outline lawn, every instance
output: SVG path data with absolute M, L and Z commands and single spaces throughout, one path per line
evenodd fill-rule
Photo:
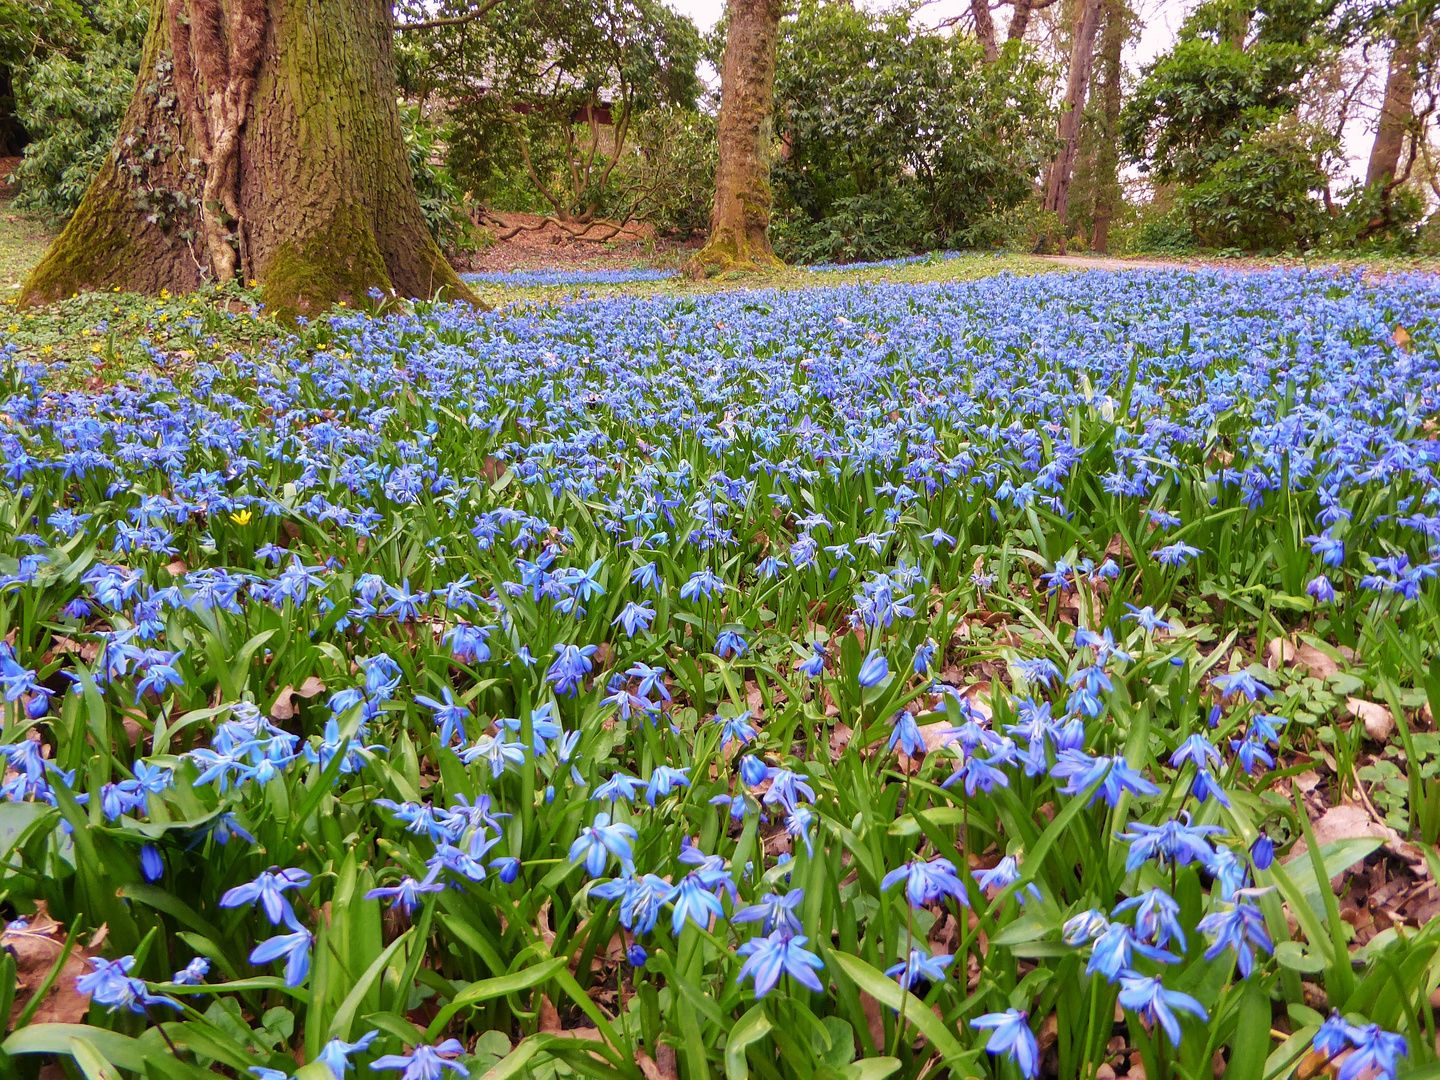
M 1281 270 L 1039 273 L 1036 258 L 970 256 L 829 273 L 793 269 L 773 288 L 662 281 L 484 285 L 496 311 L 420 303 L 331 315 L 283 332 L 240 290 L 152 300 L 95 293 L 0 324 L 0 678 L 5 690 L 3 838 L 8 1068 L 27 1075 L 49 1054 L 79 1078 L 242 1076 L 342 1080 L 348 1067 L 405 1077 L 878 1078 L 1060 1076 L 1265 1080 L 1337 1065 L 1343 1078 L 1433 1069 L 1440 959 L 1437 543 L 1440 539 L 1438 277 Z

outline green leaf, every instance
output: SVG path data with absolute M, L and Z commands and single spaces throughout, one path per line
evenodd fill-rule
M 549 980 L 562 968 L 566 966 L 567 958 L 562 956 L 550 959 L 526 969 L 502 976 L 474 983 L 456 996 L 438 1013 L 427 1032 L 427 1038 L 433 1041 L 444 1029 L 450 1018 L 463 1009 L 503 996 L 539 985 Z
M 886 1056 L 868 1059 L 850 1064 L 843 1071 L 846 1080 L 884 1080 L 900 1069 L 902 1064 L 898 1058 Z
M 1276 944 L 1274 955 L 1277 961 L 1283 968 L 1303 973 L 1311 974 L 1323 971 L 1326 965 L 1324 959 L 1307 954 L 1299 943 L 1292 941 Z
M 725 1067 L 727 1080 L 748 1080 L 749 1076 L 745 1053 L 747 1048 L 765 1037 L 771 1029 L 771 1023 L 765 1014 L 763 1004 L 754 1007 L 742 1016 L 730 1030 L 725 1052 Z
M 131 1037 L 104 1029 L 75 1024 L 43 1023 L 31 1025 L 9 1036 L 0 1047 L 8 1055 L 42 1054 L 59 1055 L 71 1055 L 74 1042 L 81 1041 L 90 1045 L 101 1058 L 120 1068 L 138 1072 L 144 1068 L 144 1055 L 138 1042 Z
M 952 1068 L 958 1068 L 978 1058 L 978 1051 L 965 1051 L 940 1018 L 935 1015 L 921 999 L 900 988 L 899 984 L 857 957 L 826 948 L 827 962 L 839 969 L 858 986 L 882 1004 L 899 1011 L 903 1003 L 905 1010 L 905 1019 L 916 1027 Z
M 70 1038 L 70 1053 L 77 1065 L 88 1080 L 120 1080 L 120 1075 L 114 1066 L 99 1053 L 92 1044 L 80 1038 Z
M 1331 880 L 1347 869 L 1366 858 L 1383 844 L 1383 839 L 1375 837 L 1355 837 L 1335 841 L 1322 845 L 1319 850 L 1324 863 L 1326 876 L 1323 882 L 1317 879 L 1310 857 L 1305 853 L 1290 858 L 1284 864 L 1287 871 L 1298 883 L 1306 904 L 1314 911 L 1324 910 L 1324 896 L 1331 894 Z
M 328 1038 L 349 1041 L 351 1026 L 355 1015 L 369 990 L 380 976 L 397 950 L 406 943 L 413 931 L 409 929 L 384 950 L 367 969 L 346 996 L 336 1013 L 329 1027 Z

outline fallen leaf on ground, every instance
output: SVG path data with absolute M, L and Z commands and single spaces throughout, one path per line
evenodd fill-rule
M 1397 841 L 1401 839 L 1393 829 L 1381 822 L 1377 821 L 1363 805 L 1351 803 L 1331 807 L 1314 822 L 1313 826 L 1316 842 L 1321 846 L 1343 840 L 1367 837 L 1373 837 L 1387 841 Z M 1296 844 L 1287 862 L 1292 862 L 1308 850 L 1302 838 Z
M 13 921 L 0 936 L 0 947 L 15 957 L 17 972 L 15 995 L 9 1022 L 12 1027 L 62 954 L 67 936 L 65 928 L 50 917 L 43 901 L 38 901 L 35 915 Z M 87 958 L 98 954 L 106 936 L 106 928 L 102 926 L 92 934 L 88 945 L 75 944 L 46 996 L 32 1016 L 32 1023 L 83 1023 L 89 1008 L 90 998 L 76 989 L 76 978 L 92 971 Z
M 283 720 L 293 718 L 298 710 L 294 698 L 311 699 L 326 690 L 325 683 L 317 677 L 311 676 L 304 680 L 299 688 L 288 685 L 281 690 L 270 710 L 271 718 Z
M 1382 743 L 1388 741 L 1395 728 L 1395 721 L 1387 706 L 1350 696 L 1347 700 L 1347 711 L 1356 718 L 1362 721 L 1367 737 L 1374 741 Z

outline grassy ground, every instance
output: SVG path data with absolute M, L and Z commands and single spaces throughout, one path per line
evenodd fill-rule
M 53 233 L 32 216 L 13 209 L 7 201 L 0 201 L 0 299 L 8 299 L 19 287 L 24 277 L 40 259 L 54 237 Z

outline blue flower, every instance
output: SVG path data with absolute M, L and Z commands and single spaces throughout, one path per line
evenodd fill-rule
M 1180 907 L 1177 901 L 1162 889 L 1152 888 L 1136 896 L 1123 901 L 1112 910 L 1112 917 L 1133 910 L 1135 931 L 1138 937 L 1150 940 L 1154 945 L 1163 947 L 1173 940 L 1177 941 L 1182 952 L 1186 949 L 1186 939 L 1180 923 Z
M 288 987 L 298 987 L 305 981 L 310 969 L 310 951 L 314 938 L 307 930 L 298 929 L 291 933 L 276 936 L 259 943 L 251 953 L 249 959 L 252 964 L 258 965 L 267 964 L 283 957 L 286 961 L 285 982 Z
M 916 947 L 911 949 L 908 958 L 886 969 L 884 973 L 889 977 L 895 978 L 907 989 L 913 988 L 918 982 L 938 983 L 947 980 L 946 968 L 955 960 L 953 956 L 946 954 L 932 956 L 924 949 Z
M 1211 938 L 1212 944 L 1205 954 L 1206 960 L 1213 960 L 1229 947 L 1235 949 L 1241 978 L 1248 978 L 1253 970 L 1252 944 L 1268 954 L 1273 953 L 1273 946 L 1264 926 L 1264 918 L 1259 909 L 1242 899 L 1233 904 L 1208 914 L 1198 922 L 1198 930 Z
M 642 877 L 628 875 L 624 878 L 598 883 L 590 889 L 591 895 L 607 900 L 621 899 L 620 923 L 639 937 L 649 933 L 656 924 L 661 906 L 673 900 L 679 890 L 654 874 L 647 874 Z
M 730 919 L 731 924 L 762 921 L 762 931 L 767 934 L 779 927 L 784 927 L 797 934 L 801 931 L 801 923 L 796 911 L 803 901 L 804 891 L 797 888 L 784 895 L 769 893 L 762 896 L 760 903 L 748 906 L 735 912 Z
M 858 682 L 861 687 L 867 688 L 876 686 L 889 675 L 889 668 L 887 658 L 877 649 L 872 649 L 862 664 L 858 676 Z
M 1133 1011 L 1152 1024 L 1158 1023 L 1163 1028 L 1176 1048 L 1180 1045 L 1182 1034 L 1174 1009 L 1189 1013 L 1203 1022 L 1209 1019 L 1208 1014 L 1200 1002 L 1190 995 L 1165 988 L 1159 977 L 1144 976 L 1131 972 L 1120 975 L 1121 990 L 1118 996 L 1119 1005 Z
M 914 715 L 908 710 L 903 710 L 892 717 L 892 731 L 886 748 L 893 751 L 898 743 L 907 756 L 916 757 L 926 752 L 925 742 L 920 732 Z
M 1333 567 L 1341 566 L 1345 559 L 1345 546 L 1343 540 L 1334 537 L 1327 534 L 1307 536 L 1304 541 L 1310 545 L 1313 553 L 1321 558 L 1325 565 Z
M 716 654 L 723 659 L 731 654 L 738 658 L 748 650 L 748 644 L 738 632 L 726 630 L 718 634 L 715 650 Z
M 1135 821 L 1126 832 L 1117 834 L 1117 838 L 1130 844 L 1126 865 L 1127 872 L 1133 872 L 1151 858 L 1157 859 L 1162 865 L 1170 861 L 1181 867 L 1194 862 L 1204 863 L 1214 854 L 1208 836 L 1225 833 L 1224 827 L 1209 825 L 1191 825 L 1188 816 L 1182 815 L 1184 819 L 1171 819 L 1156 827 Z
M 141 867 L 143 875 L 148 882 L 156 881 L 163 876 L 165 867 L 163 858 L 159 850 L 152 844 L 144 844 L 141 849 Z
M 1305 591 L 1319 603 L 1330 603 L 1335 600 L 1336 592 L 1332 583 L 1326 575 L 1322 574 L 1312 579 L 1305 587 Z
M 656 616 L 656 612 L 647 600 L 642 603 L 628 602 L 619 615 L 612 621 L 612 625 L 619 625 L 625 630 L 627 637 L 633 638 L 637 632 L 650 629 L 651 624 Z
M 129 975 L 135 963 L 134 956 L 126 956 L 114 961 L 108 961 L 98 957 L 87 958 L 94 971 L 76 978 L 75 987 L 79 994 L 89 996 L 95 1004 L 106 1006 L 111 1013 L 119 1007 L 142 1016 L 150 1005 L 164 1005 L 180 1010 L 180 1003 L 168 997 L 150 994 L 144 981 Z
M 1202 734 L 1192 734 L 1171 755 L 1169 761 L 1172 766 L 1179 767 L 1186 763 L 1193 763 L 1197 769 L 1204 770 L 1212 763 L 1218 767 L 1224 762 L 1220 753 Z
M 379 1035 L 378 1031 L 372 1030 L 353 1043 L 348 1043 L 338 1038 L 331 1039 L 314 1059 L 328 1068 L 335 1080 L 344 1080 L 345 1071 L 355 1068 L 349 1060 L 349 1055 L 367 1050 Z
M 610 815 L 604 811 L 596 814 L 592 824 L 581 829 L 580 834 L 570 848 L 568 858 L 571 863 L 583 861 L 587 872 L 592 877 L 600 877 L 611 854 L 619 859 L 625 872 L 630 873 L 633 866 L 633 854 L 631 843 L 639 837 L 633 826 L 622 823 L 611 824 Z
M 953 863 L 942 856 L 938 856 L 928 862 L 918 860 L 910 862 L 886 874 L 881 882 L 882 891 L 889 889 L 901 881 L 905 882 L 907 900 L 912 908 L 920 908 L 948 896 L 953 896 L 961 905 L 969 906 L 968 895 Z
M 433 869 L 424 880 L 418 880 L 408 875 L 403 876 L 397 885 L 393 886 L 373 888 L 365 893 L 365 899 L 392 899 L 391 907 L 401 910 L 408 917 L 420 903 L 423 894 L 444 891 L 445 885 L 435 880 L 435 873 Z
M 711 915 L 723 921 L 724 910 L 719 898 L 711 889 L 711 876 L 702 871 L 694 871 L 682 878 L 673 897 L 672 932 L 678 938 L 687 920 L 692 921 L 703 929 L 708 929 Z
M 1213 678 L 1210 684 L 1226 698 L 1238 693 L 1250 701 L 1255 701 L 1258 697 L 1270 695 L 1271 691 L 1246 670 L 1241 670 Z
M 657 798 L 667 796 L 678 786 L 690 787 L 690 780 L 687 774 L 690 767 L 674 768 L 669 766 L 659 765 L 652 770 L 651 776 L 646 786 L 646 802 L 653 807 Z
M 1028 1024 L 1028 1013 L 1011 1007 L 1004 1012 L 986 1014 L 969 1021 L 972 1028 L 992 1031 L 986 1043 L 986 1051 L 994 1056 L 1004 1056 L 1015 1062 L 1023 1076 L 1033 1080 L 1039 1075 L 1040 1059 L 1038 1044 Z
M 796 669 L 809 678 L 817 678 L 822 674 L 827 656 L 825 648 L 817 643 L 811 643 L 811 656 L 801 661 L 797 661 Z
M 302 869 L 292 868 L 281 871 L 272 866 L 269 870 L 261 873 L 250 883 L 232 888 L 223 894 L 219 902 L 221 907 L 235 907 L 258 902 L 273 926 L 283 922 L 295 930 L 301 929 L 289 901 L 283 896 L 285 891 L 302 889 L 310 883 L 311 875 Z
M 1201 554 L 1200 550 L 1183 542 L 1176 542 L 1153 551 L 1154 557 L 1163 565 L 1177 567 L 1185 564 L 1188 560 Z
M 1274 860 L 1275 849 L 1273 840 L 1266 833 L 1262 831 L 1252 845 L 1250 851 L 1252 860 L 1257 869 L 1263 870 L 1269 868 Z
M 803 947 L 809 942 L 805 936 L 795 934 L 783 925 L 766 937 L 749 941 L 741 945 L 736 954 L 746 958 L 736 979 L 737 983 L 753 977 L 756 997 L 761 999 L 774 988 L 782 974 L 788 973 L 802 985 L 816 993 L 824 993 L 824 987 L 814 972 L 825 968 L 821 959 Z
M 749 722 L 751 714 L 749 710 L 730 716 L 717 715 L 715 720 L 722 725 L 720 748 L 723 752 L 733 742 L 743 747 L 757 737 L 757 732 Z
M 443 1055 L 463 1054 L 464 1048 L 458 1039 L 450 1038 L 434 1046 L 416 1045 L 408 1055 L 384 1055 L 372 1063 L 370 1069 L 377 1071 L 403 1070 L 400 1080 L 440 1080 L 444 1070 L 450 1069 L 462 1077 L 469 1077 L 469 1069 Z

